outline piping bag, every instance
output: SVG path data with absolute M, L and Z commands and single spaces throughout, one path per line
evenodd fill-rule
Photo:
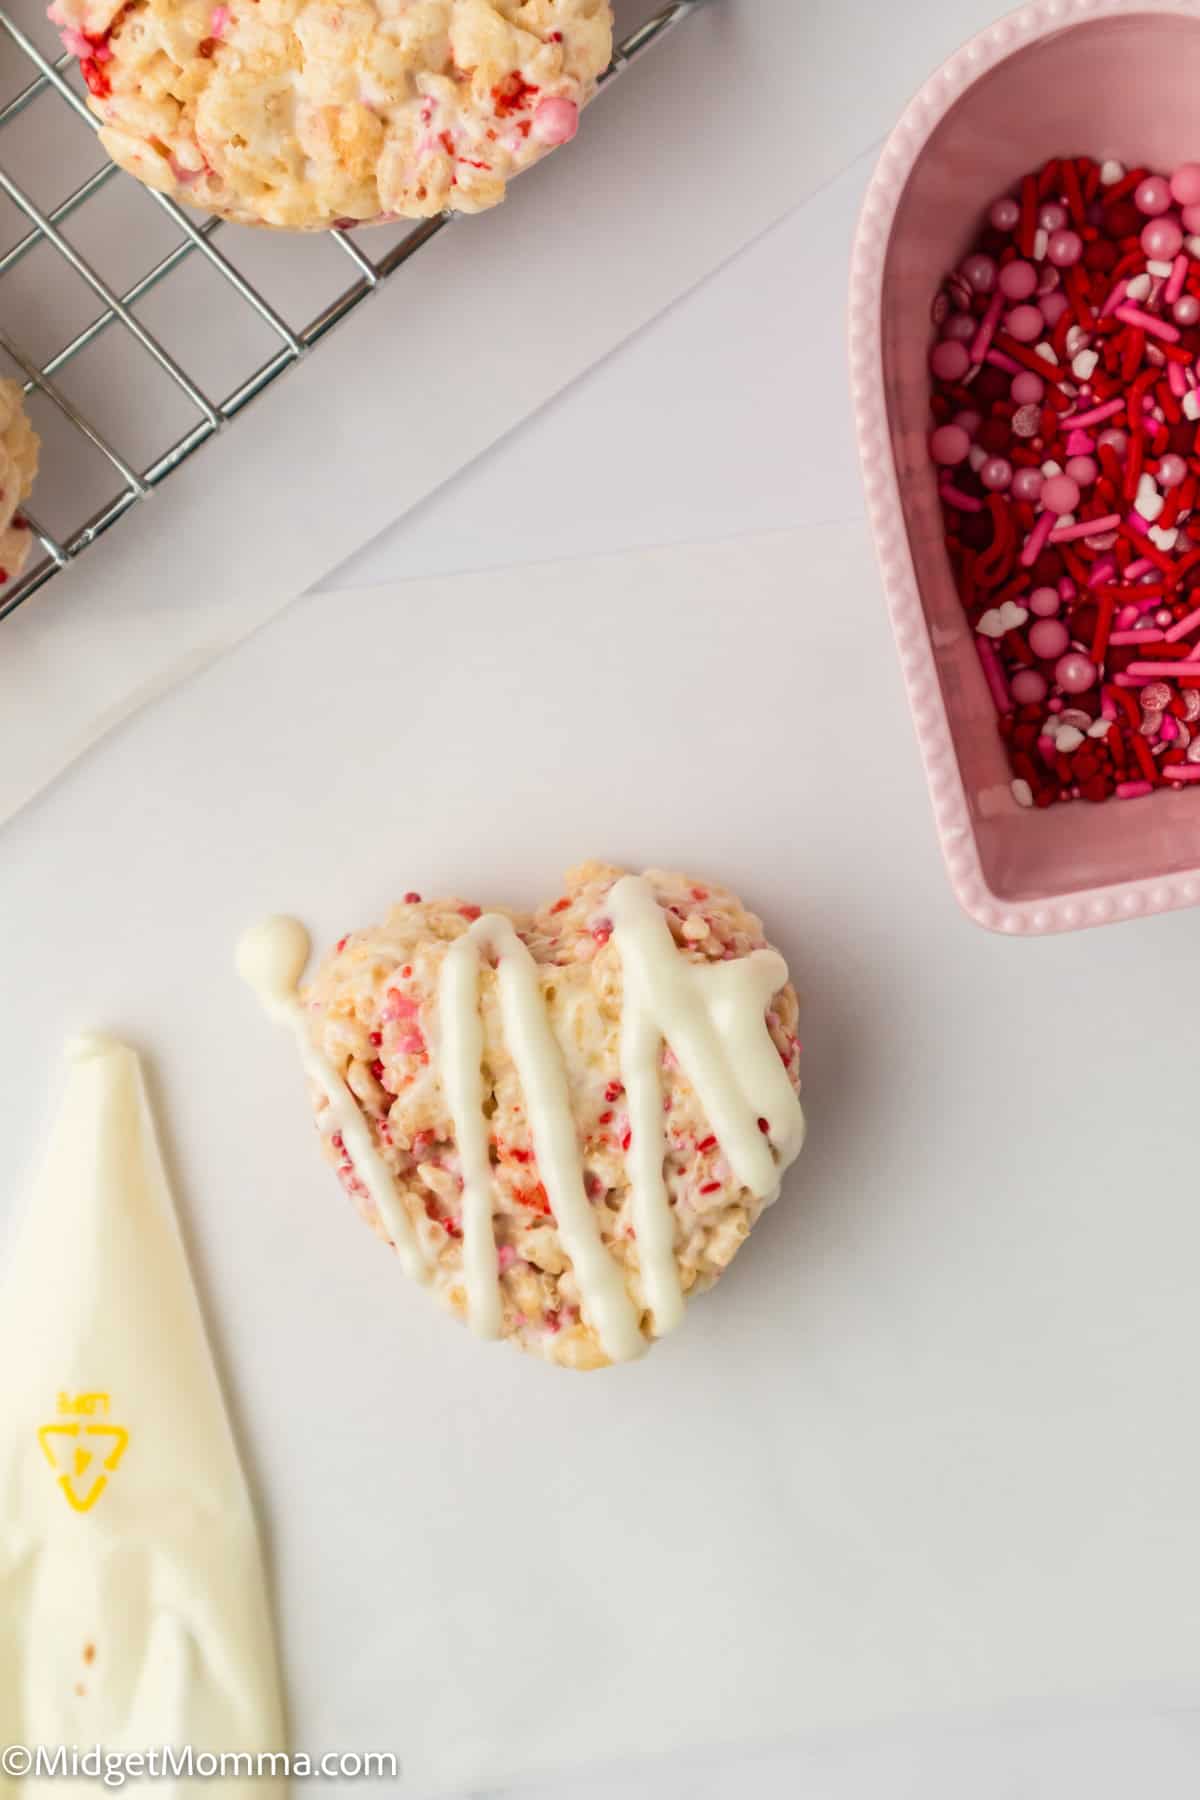
M 89 1037 L 72 1044 L 66 1086 L 46 1159 L 0 1285 L 0 1745 L 122 1754 L 191 1748 L 193 1755 L 284 1750 L 275 1648 L 256 1525 L 187 1263 L 135 1052 L 110 1040 Z M 244 1760 L 202 1787 L 226 1800 L 279 1800 L 282 1778 L 251 1779 Z M 0 1796 L 98 1792 L 88 1764 L 78 1780 L 0 1775 Z M 170 1774 L 152 1786 L 161 1800 L 183 1789 Z

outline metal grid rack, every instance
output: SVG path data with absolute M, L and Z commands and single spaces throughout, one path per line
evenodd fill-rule
M 9 173 L 0 144 L 0 191 L 22 216 L 23 235 L 0 255 L 0 276 L 5 275 L 33 251 L 48 245 L 82 279 L 100 310 L 51 356 L 30 356 L 1 328 L 0 346 L 23 373 L 26 396 L 36 389 L 105 461 L 120 483 L 117 494 L 71 530 L 51 533 L 28 507 L 21 508 L 43 550 L 12 585 L 0 591 L 0 621 L 11 613 L 156 488 L 204 443 L 228 426 L 252 400 L 296 364 L 361 303 L 373 295 L 443 229 L 463 216 L 447 213 L 415 225 L 381 255 L 371 256 L 359 236 L 339 228 L 326 234 L 353 269 L 350 281 L 303 326 L 293 328 L 265 292 L 242 272 L 216 241 L 221 233 L 238 230 L 213 217 L 197 221 L 167 196 L 147 189 L 141 191 L 168 216 L 180 240 L 136 281 L 118 291 L 59 229 L 113 181 L 136 183 L 107 162 L 52 208 L 45 211 Z M 275 349 L 219 401 L 212 398 L 137 314 L 135 307 L 188 258 L 202 257 L 267 329 Z M 195 421 L 148 459 L 127 454 L 62 388 L 56 377 L 115 324 L 122 328 L 184 398 Z M 67 53 L 51 61 L 2 7 L 0 31 L 33 67 L 33 79 L 0 108 L 0 128 L 12 125 L 41 95 L 56 95 L 70 111 L 64 132 L 79 124 L 99 129 L 76 85 L 75 59 Z M 701 5 L 704 0 L 676 0 L 659 8 L 619 44 L 600 85 L 605 90 L 641 55 Z

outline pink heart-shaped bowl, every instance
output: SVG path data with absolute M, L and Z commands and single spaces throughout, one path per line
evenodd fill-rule
M 992 704 L 951 574 L 928 449 L 930 305 L 941 278 L 965 254 L 983 208 L 1025 172 L 1055 154 L 1086 154 L 1169 171 L 1185 160 L 1200 160 L 1200 14 L 1193 0 L 1161 0 L 1153 7 L 1124 0 L 1037 0 L 974 39 L 943 66 L 915 97 L 886 144 L 864 203 L 853 255 L 850 312 L 852 386 L 869 514 L 950 880 L 961 905 L 980 925 L 1014 935 L 1068 930 L 1200 902 L 1200 794 L 1166 791 L 1141 800 L 1023 810 L 1016 803 Z

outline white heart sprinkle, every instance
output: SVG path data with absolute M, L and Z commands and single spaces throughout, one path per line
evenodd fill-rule
M 1025 623 L 1029 615 L 1027 610 L 1014 601 L 1009 600 L 1004 602 L 999 610 L 999 615 L 1004 631 L 1017 629 Z
M 1151 477 L 1143 472 L 1137 490 L 1136 509 L 1149 525 L 1154 523 L 1163 511 L 1165 502 Z
M 1044 477 L 1048 479 L 1063 473 L 1063 468 L 1058 462 L 1052 459 L 1048 459 L 1041 465 L 1041 471 Z
M 1032 790 L 1028 782 L 1018 777 L 1011 782 L 1011 790 L 1018 805 L 1024 808 L 1030 808 L 1034 805 Z
M 1159 548 L 1165 551 L 1170 551 L 1175 547 L 1178 536 L 1176 528 L 1164 529 L 1152 525 L 1149 530 L 1148 535 L 1151 540 Z
M 1192 422 L 1200 421 L 1200 390 L 1194 389 L 1189 389 L 1182 399 L 1182 409 L 1186 418 Z
M 1058 357 L 1049 343 L 1042 341 L 1035 346 L 1035 354 L 1043 360 L 1056 367 L 1058 366 Z
M 1069 754 L 1076 750 L 1084 741 L 1084 735 L 1074 726 L 1068 725 L 1059 730 L 1056 740 L 1057 749 L 1064 754 Z
M 978 472 L 987 461 L 988 457 L 986 450 L 978 444 L 972 446 L 968 454 L 968 463 L 973 471 Z
M 1128 283 L 1126 294 L 1127 299 L 1133 301 L 1140 301 L 1149 297 L 1152 284 L 1151 278 L 1147 273 L 1136 277 Z
M 983 636 L 990 638 L 998 638 L 1003 636 L 1006 628 L 1002 620 L 1000 610 L 994 608 L 985 612 L 977 622 L 976 631 Z
M 1170 276 L 1172 272 L 1173 264 L 1169 262 L 1155 261 L 1148 261 L 1146 266 L 1148 273 L 1157 278 L 1164 279 Z
M 1089 727 L 1087 735 L 1092 738 L 1102 738 L 1107 735 L 1111 727 L 1111 721 L 1105 718 L 1100 718 Z
M 1118 160 L 1110 159 L 1101 164 L 1100 179 L 1103 185 L 1112 186 L 1124 178 L 1127 170 Z
M 1098 355 L 1094 350 L 1084 349 L 1076 355 L 1072 363 L 1072 371 L 1079 380 L 1086 381 L 1090 379 L 1100 361 Z
M 1034 248 L 1034 259 L 1038 262 L 1044 261 L 1047 255 L 1049 236 L 1048 232 L 1043 228 L 1039 228 L 1035 233 Z

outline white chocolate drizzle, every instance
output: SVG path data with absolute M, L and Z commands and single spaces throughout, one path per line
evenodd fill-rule
M 256 994 L 269 1015 L 293 1031 L 304 1070 L 322 1092 L 358 1179 L 363 1183 L 408 1275 L 419 1282 L 428 1281 L 430 1271 L 413 1227 L 399 1197 L 393 1174 L 379 1153 L 360 1107 L 339 1073 L 312 1043 L 297 990 L 310 953 L 310 937 L 304 926 L 296 919 L 276 915 L 247 931 L 238 943 L 236 957 L 238 972 Z
M 612 1361 L 632 1360 L 646 1349 L 636 1310 L 624 1284 L 621 1268 L 608 1254 L 586 1192 L 580 1147 L 562 1057 L 548 1018 L 535 960 L 506 918 L 495 914 L 480 917 L 455 944 L 444 961 L 440 989 L 441 1076 L 464 1163 L 463 1243 L 471 1323 L 488 1336 L 499 1330 L 498 1269 L 492 1213 L 493 1178 L 490 1165 L 481 1066 L 483 1034 L 479 1013 L 478 977 L 482 953 L 490 951 L 496 960 L 499 999 L 508 1045 L 525 1095 L 535 1156 L 562 1243 L 574 1269 L 584 1309 Z
M 723 962 L 693 961 L 679 951 L 651 884 L 631 875 L 615 884 L 604 903 L 622 965 L 623 1009 L 619 1053 L 631 1134 L 627 1155 L 633 1220 L 646 1301 L 658 1337 L 679 1325 L 684 1303 L 675 1251 L 675 1217 L 663 1172 L 667 1150 L 662 1071 L 665 1044 L 694 1090 L 737 1184 L 768 1203 L 778 1195 L 781 1173 L 802 1150 L 805 1133 L 804 1113 L 767 1025 L 767 1007 L 789 978 L 784 960 L 771 949 Z M 527 1105 L 534 1152 L 562 1245 L 573 1266 L 585 1315 L 613 1362 L 636 1358 L 647 1348 L 621 1266 L 608 1254 L 589 1198 L 563 1058 L 547 1013 L 537 963 L 506 917 L 491 913 L 478 919 L 447 950 L 439 978 L 436 1060 L 461 1159 L 463 1267 L 470 1325 L 482 1337 L 501 1335 L 503 1314 L 484 1074 L 485 1038 L 479 991 L 483 958 L 494 962 L 503 1029 Z M 409 1274 L 426 1281 L 430 1272 L 398 1189 L 351 1091 L 312 1043 L 296 989 L 309 955 L 309 935 L 296 919 L 274 918 L 245 934 L 238 947 L 238 969 L 271 1014 L 293 1029 L 305 1069 L 324 1094 L 351 1158 Z
M 643 878 L 630 876 L 614 885 L 606 904 L 624 973 L 621 1068 L 628 1099 L 632 1135 L 628 1155 L 632 1209 L 646 1293 L 659 1336 L 676 1327 L 682 1315 L 683 1301 L 674 1249 L 674 1221 L 663 1173 L 666 1146 L 661 1068 L 664 1039 L 693 1088 L 738 1183 L 758 1199 L 776 1196 L 781 1175 L 774 1149 L 785 1166 L 800 1152 L 804 1133 L 803 1112 L 766 1025 L 766 1006 L 787 980 L 787 968 L 779 954 L 765 950 L 725 963 L 692 962 L 678 951 L 652 887 Z M 760 1130 L 759 1118 L 769 1121 L 770 1139 Z

